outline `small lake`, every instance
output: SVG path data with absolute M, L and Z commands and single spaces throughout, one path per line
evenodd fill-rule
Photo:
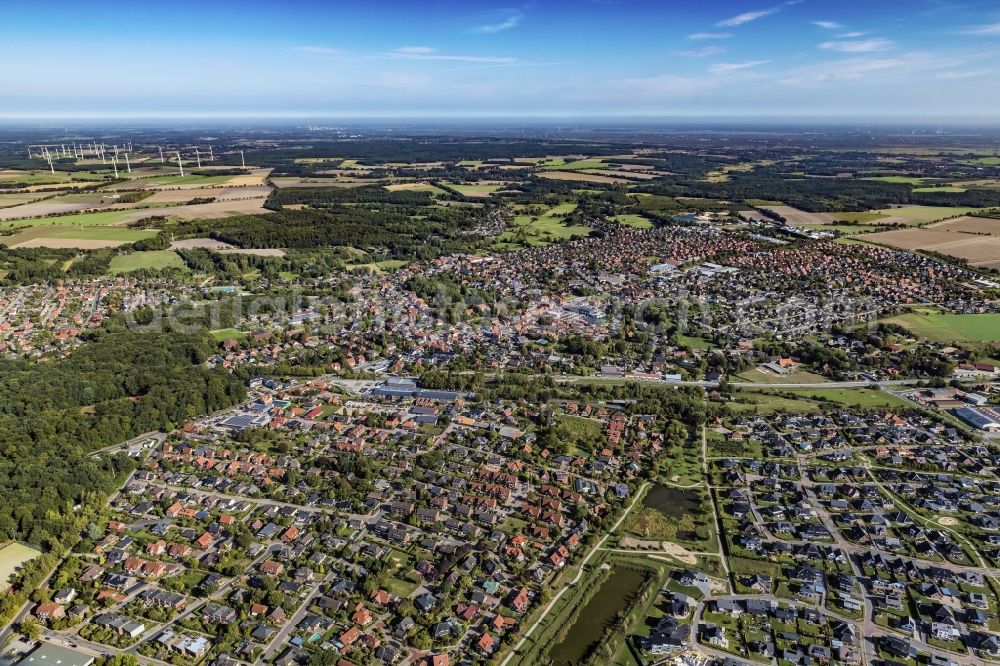
M 655 485 L 646 495 L 643 499 L 643 507 L 652 508 L 667 517 L 678 518 L 687 513 L 698 514 L 700 506 L 699 495 L 695 492 L 659 485 Z
M 595 649 L 602 636 L 605 629 L 614 619 L 617 613 L 629 607 L 632 600 L 642 590 L 646 577 L 642 572 L 626 568 L 615 568 L 583 609 L 563 640 L 549 651 L 549 657 L 555 666 L 571 666 L 580 662 Z

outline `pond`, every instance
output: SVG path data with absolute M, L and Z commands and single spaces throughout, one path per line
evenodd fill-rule
M 638 570 L 624 568 L 615 568 L 583 609 L 563 640 L 549 651 L 549 657 L 555 666 L 570 666 L 580 662 L 595 649 L 606 627 L 611 624 L 619 612 L 628 609 L 635 596 L 640 593 L 646 580 L 646 575 Z
M 643 499 L 643 507 L 654 509 L 666 517 L 678 518 L 687 513 L 698 514 L 700 506 L 699 495 L 695 492 L 659 485 L 657 485 L 650 489 Z

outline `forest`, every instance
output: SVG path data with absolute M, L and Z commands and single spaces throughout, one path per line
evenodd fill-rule
M 234 404 L 245 396 L 242 384 L 225 371 L 207 369 L 201 365 L 215 348 L 208 334 L 101 332 L 69 357 L 42 363 L 12 359 L 0 360 L 0 372 L 6 383 L 0 400 L 0 538 L 18 538 L 48 550 L 58 550 L 71 535 L 67 530 L 75 505 L 96 506 L 102 504 L 132 464 L 123 457 L 91 456 L 91 452 L 149 431 L 169 429 L 187 419 Z

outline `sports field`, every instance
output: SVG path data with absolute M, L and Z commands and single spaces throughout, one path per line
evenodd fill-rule
M 5 590 L 10 583 L 11 577 L 21 565 L 41 555 L 40 551 L 24 544 L 17 542 L 9 542 L 0 549 L 0 586 Z

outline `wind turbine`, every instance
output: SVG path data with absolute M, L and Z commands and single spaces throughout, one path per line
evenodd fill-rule
M 160 157 L 161 163 L 164 163 L 164 159 L 163 155 L 162 146 L 158 146 L 159 153 Z
M 243 150 L 240 150 L 242 169 L 246 169 L 245 161 L 244 156 Z
M 180 172 L 180 176 L 184 177 L 183 166 L 180 154 L 178 150 L 176 153 Z
M 115 179 L 118 179 L 118 174 L 116 158 L 114 156 L 112 159 L 112 163 L 114 170 L 114 175 Z
M 197 166 L 200 170 L 201 167 L 200 156 L 197 146 L 195 149 L 196 156 Z
M 209 146 L 210 154 L 210 161 L 214 161 L 214 154 L 212 145 Z
M 126 163 L 127 171 L 130 175 L 131 172 L 130 165 L 127 151 L 124 155 Z

